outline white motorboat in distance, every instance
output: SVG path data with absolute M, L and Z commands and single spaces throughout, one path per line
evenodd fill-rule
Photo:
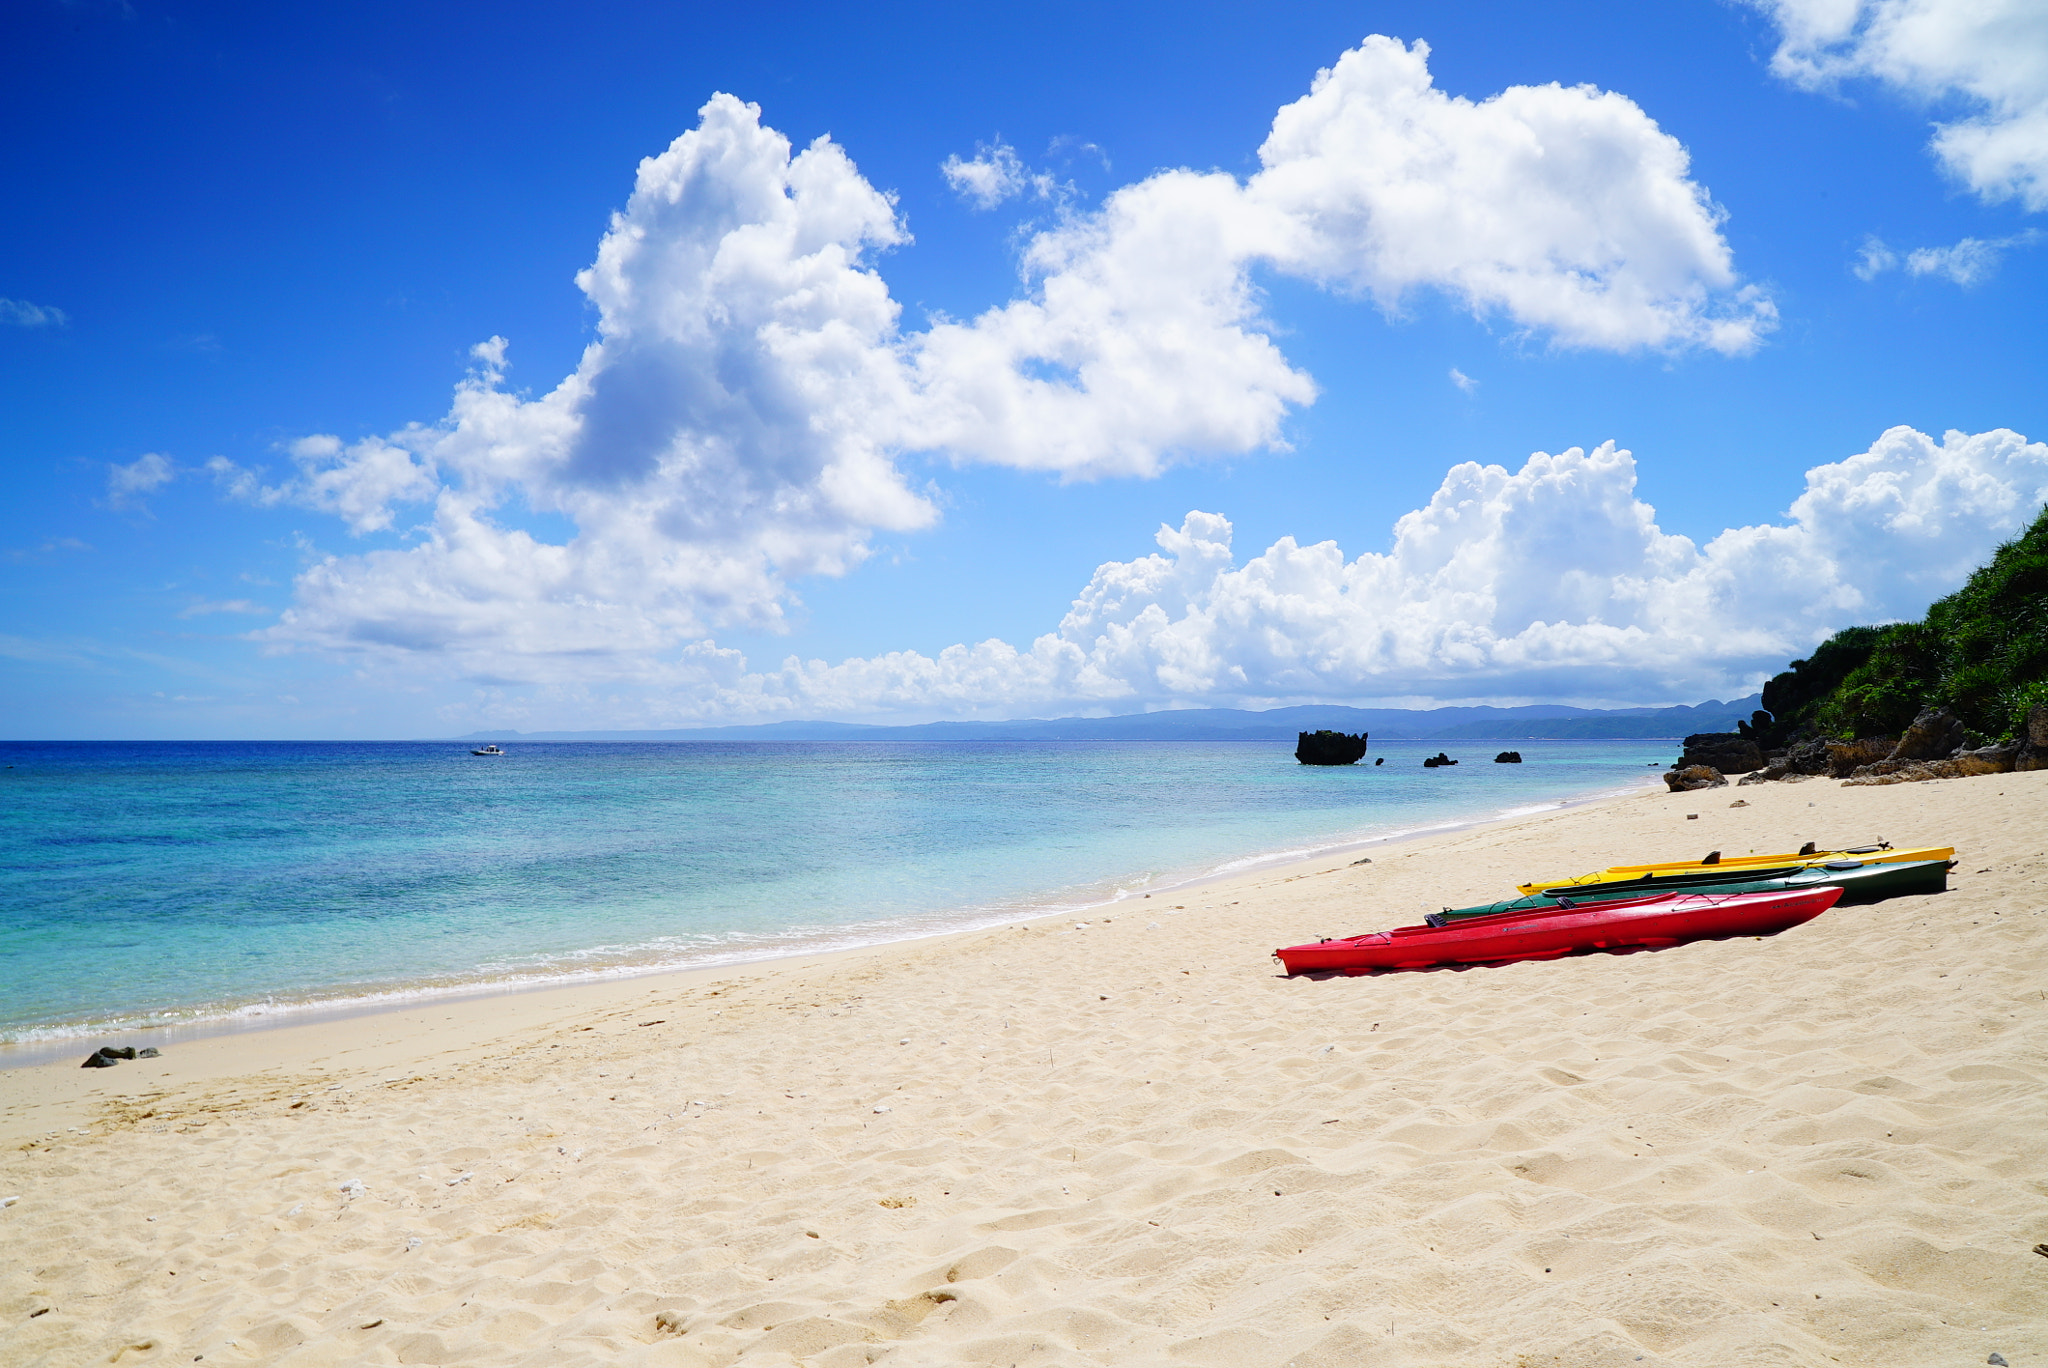
M 494 743 L 490 743 L 481 748 L 473 749 L 470 754 L 480 756 L 501 756 L 507 753 Z

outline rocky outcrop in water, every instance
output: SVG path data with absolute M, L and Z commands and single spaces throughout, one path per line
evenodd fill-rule
M 1523 764 L 1523 759 L 1519 751 L 1503 751 L 1496 755 L 1493 763 L 1502 764 Z
M 1454 766 L 1460 762 L 1451 758 L 1445 753 L 1440 751 L 1437 755 L 1425 758 L 1422 763 L 1424 768 L 1434 768 L 1446 766 Z
M 1313 732 L 1299 732 L 1295 757 L 1301 764 L 1325 766 L 1353 765 L 1366 754 L 1369 733 L 1351 735 L 1326 729 Z

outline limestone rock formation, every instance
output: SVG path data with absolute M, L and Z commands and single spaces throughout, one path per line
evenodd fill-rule
M 1845 779 L 1864 766 L 1888 759 L 1897 743 L 1897 737 L 1882 736 L 1849 741 L 1824 741 L 1829 761 L 1829 772 L 1834 778 Z
M 1494 763 L 1501 764 L 1523 764 L 1523 759 L 1519 751 L 1501 751 L 1494 759 Z
M 1926 761 L 1950 757 L 1964 746 L 1966 729 L 1962 721 L 1950 709 L 1944 708 L 1922 710 L 1902 735 L 1887 759 L 1893 761 Z
M 1886 760 L 1860 768 L 1844 782 L 1845 786 L 1883 785 L 1934 779 L 1955 778 L 2010 772 L 2021 747 L 2017 741 L 1973 750 L 1961 749 L 1953 756 L 1931 760 Z
M 2022 742 L 2015 760 L 2014 769 L 2025 771 L 2048 769 L 2048 704 L 2038 704 L 2028 711 Z
M 1663 776 L 1670 792 L 1682 792 L 1727 786 L 1728 781 L 1720 771 L 1711 766 L 1700 764 L 1675 767 Z
M 1762 749 L 1755 740 L 1737 733 L 1696 733 L 1684 738 L 1684 753 L 1675 766 L 1680 769 L 1696 766 L 1710 766 L 1723 775 L 1746 773 L 1764 768 L 1766 763 Z
M 1825 739 L 1809 739 L 1783 749 L 1767 752 L 1765 768 L 1744 775 L 1738 784 L 1747 785 L 1781 781 L 1795 782 L 1830 773 L 1830 762 Z

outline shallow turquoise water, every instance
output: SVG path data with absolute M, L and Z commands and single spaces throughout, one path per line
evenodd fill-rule
M 510 982 L 735 960 L 893 939 L 1090 903 L 1239 865 L 1638 784 L 1670 742 L 1521 742 L 1525 765 L 1492 765 L 1493 745 L 1469 744 L 1455 769 L 1420 769 L 1441 743 L 1377 742 L 1365 765 L 1328 769 L 1297 766 L 1284 743 L 519 743 L 503 758 L 478 758 L 452 743 L 0 743 L 0 1024 L 0 1043 Z

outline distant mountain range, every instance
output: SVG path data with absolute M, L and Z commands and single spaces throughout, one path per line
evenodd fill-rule
M 510 730 L 478 731 L 458 739 L 478 741 L 711 741 L 1294 740 L 1298 732 L 1328 729 L 1353 733 L 1365 731 L 1380 739 L 1475 740 L 1676 738 L 1696 732 L 1731 730 L 1760 706 L 1760 695 L 1724 702 L 1714 699 L 1695 706 L 1602 710 L 1555 705 L 1450 707 L 1426 710 L 1366 709 L 1327 705 L 1307 705 L 1259 711 L 1224 709 L 1173 710 L 1114 717 L 982 722 L 937 722 L 905 727 L 816 721 L 790 721 L 754 725 L 656 730 L 518 732 Z

